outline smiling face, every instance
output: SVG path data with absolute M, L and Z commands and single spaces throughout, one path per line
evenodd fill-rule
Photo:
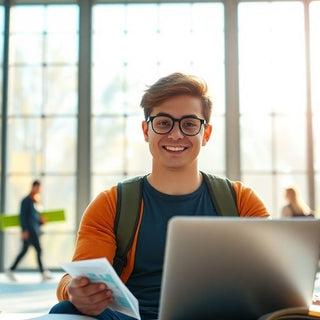
M 200 132 L 194 136 L 186 136 L 180 131 L 178 122 L 175 122 L 173 129 L 167 134 L 158 134 L 153 131 L 151 124 L 144 121 L 142 125 L 145 141 L 149 143 L 149 148 L 153 158 L 153 171 L 160 169 L 178 170 L 191 169 L 197 170 L 197 160 L 201 147 L 205 145 L 210 138 L 211 130 L 211 125 L 207 125 L 206 129 L 202 124 Z M 204 119 L 202 107 L 200 99 L 195 97 L 184 95 L 180 95 L 167 100 L 159 106 L 153 108 L 151 116 L 155 116 L 159 114 L 166 114 L 178 119 L 185 116 L 194 116 L 201 119 Z

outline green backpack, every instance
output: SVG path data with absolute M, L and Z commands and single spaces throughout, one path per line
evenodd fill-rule
M 115 222 L 115 232 L 117 244 L 116 253 L 114 259 L 113 266 L 118 275 L 120 276 L 127 262 L 127 254 L 132 245 L 140 217 L 142 194 L 142 184 L 143 176 L 138 176 L 118 183 L 117 188 L 118 199 L 117 204 Z M 236 195 L 232 186 L 230 180 L 222 178 L 202 172 L 205 182 L 208 187 L 212 200 L 219 216 L 239 216 L 236 201 Z

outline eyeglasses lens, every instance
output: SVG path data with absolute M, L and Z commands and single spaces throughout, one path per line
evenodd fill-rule
M 192 118 L 183 118 L 179 120 L 176 121 L 179 121 L 180 130 L 181 130 L 183 134 L 192 136 L 198 134 L 200 130 L 201 126 L 201 121 L 200 119 Z M 174 125 L 174 120 L 169 117 L 163 116 L 157 116 L 152 119 L 152 126 L 154 131 L 159 134 L 165 134 L 169 133 L 172 129 Z

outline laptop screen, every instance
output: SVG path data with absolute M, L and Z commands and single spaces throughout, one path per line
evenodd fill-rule
M 160 320 L 183 319 L 256 319 L 264 314 L 284 308 L 292 307 L 307 306 L 311 305 L 315 276 L 318 266 L 320 247 L 320 221 L 313 219 L 284 219 L 274 220 L 257 218 L 176 217 L 170 220 L 168 227 L 160 304 Z

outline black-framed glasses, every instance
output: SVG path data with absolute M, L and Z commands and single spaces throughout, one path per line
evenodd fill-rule
M 154 132 L 158 134 L 167 134 L 171 132 L 174 126 L 175 122 L 178 122 L 180 130 L 184 135 L 189 136 L 194 136 L 198 134 L 201 130 L 201 126 L 207 122 L 203 119 L 200 119 L 195 116 L 185 116 L 179 119 L 173 117 L 169 115 L 158 115 L 156 116 L 149 116 L 146 121 L 147 123 L 151 122 L 151 125 Z

